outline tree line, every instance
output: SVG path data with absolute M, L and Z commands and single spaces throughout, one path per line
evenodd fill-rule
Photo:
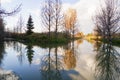
M 77 20 L 77 14 L 75 9 L 70 9 L 66 12 L 68 13 L 63 13 L 62 10 L 62 1 L 60 0 L 44 0 L 43 5 L 41 11 L 42 20 L 41 18 L 43 25 L 42 23 L 42 28 L 45 28 L 46 32 L 47 31 L 49 39 L 50 39 L 52 33 L 54 33 L 55 38 L 57 39 L 58 37 L 59 32 L 61 32 L 67 35 L 65 36 L 67 37 L 69 36 L 74 37 L 75 32 L 75 28 L 77 25 L 76 26 Z M 18 34 L 19 32 L 19 34 L 23 33 L 24 30 L 27 35 L 31 35 L 33 33 L 34 25 L 32 18 L 32 15 L 29 16 L 28 21 L 26 27 L 27 25 L 26 29 L 24 26 L 24 22 L 21 15 L 20 16 L 20 17 L 18 21 L 16 26 L 13 28 L 12 32 L 16 34 L 16 33 Z M 20 7 L 17 8 L 17 9 L 9 13 L 4 13 L 4 15 L 9 15 L 9 16 L 16 13 Z M 6 28 L 5 27 L 4 22 L 2 22 L 4 26 L 4 27 L 0 27 L 2 28 Z M 6 30 L 6 31 L 9 35 L 10 31 L 8 30 Z M 5 30 L 0 29 L 3 31 L 5 31 Z M 69 15 L 66 14 L 70 13 L 69 14 Z M 2 24 L 0 25 L 2 26 Z
M 57 39 L 59 35 L 58 36 L 59 32 L 65 33 L 66 37 L 71 36 L 69 37 L 74 38 L 76 33 L 78 33 L 79 21 L 78 23 L 77 16 L 77 11 L 75 9 L 69 8 L 65 14 L 62 10 L 62 1 L 60 0 L 44 0 L 41 11 L 41 16 L 42 16 L 41 20 L 42 22 L 42 26 L 39 26 L 43 28 L 47 31 L 47 33 L 50 40 L 52 34 L 53 32 L 56 39 Z M 95 33 L 97 36 L 101 36 L 104 39 L 111 41 L 115 34 L 119 33 L 120 29 L 120 9 L 119 5 L 120 1 L 118 0 L 104 0 L 103 3 L 104 4 L 101 4 L 96 14 L 93 18 L 93 19 L 95 26 L 95 30 L 94 28 Z M 14 10 L 10 12 L 8 12 L 0 8 L 0 36 L 2 40 L 4 36 L 2 33 L 6 30 L 4 30 L 5 26 L 4 23 L 3 16 L 10 16 L 20 11 L 20 5 Z M 28 19 L 27 26 L 25 29 L 25 31 L 27 35 L 31 35 L 33 32 L 34 26 L 32 18 L 32 15 L 30 15 Z M 18 21 L 17 28 L 16 26 L 13 30 L 13 32 L 18 33 L 22 33 L 23 29 L 22 29 L 24 25 L 24 20 L 23 22 L 21 15 L 20 18 Z
M 74 39 L 75 29 L 76 26 L 77 28 L 76 22 L 77 24 L 77 17 L 76 10 L 74 9 L 70 9 L 66 12 L 68 13 L 63 13 L 62 10 L 62 4 L 61 0 L 45 0 L 44 4 L 42 8 L 42 22 L 44 26 L 48 31 L 49 32 L 48 34 L 49 38 L 50 38 L 52 30 L 53 29 L 55 30 L 53 30 L 55 34 L 56 39 L 58 36 L 58 32 L 61 31 L 65 33 L 66 33 L 67 37 L 69 34 L 72 38 L 72 34 Z

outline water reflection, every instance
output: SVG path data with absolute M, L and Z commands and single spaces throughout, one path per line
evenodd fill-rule
M 42 64 L 40 69 L 42 76 L 42 80 L 62 80 L 61 74 L 60 71 L 62 69 L 61 62 L 58 56 L 58 52 L 57 54 L 58 50 L 57 52 L 58 48 L 56 46 L 55 51 L 55 56 L 53 55 L 51 55 L 51 48 L 49 48 L 48 55 L 44 56 L 42 59 Z
M 13 51 L 16 51 L 16 53 L 19 63 L 22 65 L 24 61 L 24 56 L 25 52 L 24 49 L 23 44 L 20 43 L 15 41 L 6 41 L 8 42 L 4 42 L 6 43 L 6 47 L 11 47 L 15 50 Z
M 78 72 L 75 70 L 74 70 L 76 66 L 76 62 L 75 49 L 74 41 L 69 44 L 62 47 L 48 48 L 48 55 L 46 55 L 42 58 L 41 62 L 42 62 L 40 69 L 40 70 L 42 74 L 42 80 L 73 80 L 73 76 L 79 76 L 79 72 Z
M 9 70 L 4 70 L 0 68 L 0 80 L 21 80 L 19 76 L 13 72 Z
M 18 55 L 17 53 L 18 60 L 22 66 L 23 62 L 24 54 L 23 49 L 23 45 L 18 43 L 19 42 L 13 42 L 13 46 L 15 47 L 13 47 L 16 52 L 17 50 Z
M 71 44 L 66 45 L 66 47 L 64 47 L 65 51 L 64 60 L 65 65 L 66 63 L 66 68 L 69 69 L 74 69 L 76 66 L 76 59 L 75 55 L 74 42 L 69 43 Z
M 120 74 L 120 54 L 116 51 L 116 47 L 115 47 L 110 44 L 101 44 L 101 42 L 97 42 L 93 41 L 90 43 L 86 41 L 78 40 L 80 41 L 74 41 L 70 43 L 67 45 L 60 47 L 62 46 L 56 46 L 53 48 L 50 47 L 46 48 L 42 48 L 39 46 L 35 46 L 28 44 L 30 45 L 25 45 L 21 43 L 12 41 L 13 42 L 4 42 L 0 44 L 0 63 L 4 65 L 1 66 L 3 69 L 0 71 L 8 70 L 6 71 L 11 70 L 16 73 L 19 74 L 22 79 L 23 80 L 120 80 L 119 76 Z M 95 69 L 95 75 L 96 77 L 93 76 L 94 72 L 93 70 L 94 64 L 93 66 L 95 60 L 96 64 Z M 11 64 L 12 61 L 15 64 Z M 94 42 L 94 46 L 93 44 Z M 94 49 L 95 47 L 95 51 Z M 96 53 L 97 51 L 97 55 Z M 29 65 L 30 63 L 30 67 Z M 0 75 L 1 77 L 1 73 Z
M 11 47 L 15 50 L 13 51 L 16 51 L 16 55 L 20 64 L 22 65 L 24 61 L 25 55 L 26 54 L 29 64 L 31 64 L 33 60 L 34 52 L 32 44 L 25 45 L 21 43 L 14 41 L 10 42 L 12 41 L 8 41 L 7 43 L 6 41 L 6 47 Z
M 0 80 L 20 80 L 20 77 L 13 72 L 14 71 L 8 70 L 4 70 L 2 67 L 3 62 L 2 62 L 5 54 L 6 54 L 5 50 L 6 46 L 5 44 L 6 42 L 0 42 Z M 8 42 L 7 42 L 10 47 L 11 44 Z
M 97 80 L 120 80 L 120 53 L 117 52 L 115 48 L 115 47 L 110 44 L 106 44 L 104 42 L 98 50 L 97 48 L 98 52 L 97 50 L 96 61 L 96 76 Z
M 4 42 L 0 42 L 0 66 L 2 63 L 2 61 L 4 57 L 5 51 Z
M 26 48 L 27 50 L 27 55 L 29 63 L 30 65 L 32 62 L 34 54 L 34 50 L 33 49 L 32 50 L 33 46 L 29 44 L 29 46 L 28 44 Z

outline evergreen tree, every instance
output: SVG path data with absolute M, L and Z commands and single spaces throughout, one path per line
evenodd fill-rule
M 32 16 L 30 14 L 27 25 L 27 29 L 26 33 L 27 35 L 31 35 L 33 33 L 32 29 L 34 29 L 33 25 L 34 25 L 32 20 Z

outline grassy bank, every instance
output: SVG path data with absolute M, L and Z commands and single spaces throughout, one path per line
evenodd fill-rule
M 97 40 L 105 43 L 109 43 L 110 42 L 105 39 L 99 38 L 86 38 L 86 40 L 90 41 L 95 40 L 93 41 L 97 41 Z M 119 38 L 115 38 L 111 40 L 111 44 L 117 46 L 119 46 L 120 48 L 120 38 L 118 37 Z
M 73 39 L 69 37 L 71 36 L 67 35 L 67 37 L 65 33 L 58 33 L 58 34 L 57 38 L 56 38 L 54 33 L 51 33 L 50 40 L 47 33 L 34 33 L 30 35 L 22 34 L 12 34 L 12 36 L 11 37 L 17 41 L 27 44 L 38 45 L 43 47 L 50 46 L 50 47 L 55 46 L 56 46 L 60 45 L 58 46 L 67 44 Z
M 120 39 L 118 38 L 112 40 L 112 44 L 120 47 Z
M 119 46 L 120 48 L 120 39 L 118 38 L 114 38 L 116 39 L 112 39 L 111 42 L 112 45 Z M 99 40 L 106 43 L 109 43 L 107 40 L 101 39 Z

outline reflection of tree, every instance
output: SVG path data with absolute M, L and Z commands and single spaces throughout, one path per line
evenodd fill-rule
M 80 44 L 84 42 L 82 41 L 84 40 L 81 39 L 77 40 L 77 45 L 81 45 Z
M 57 51 L 58 52 L 56 47 L 55 49 L 55 56 L 51 56 L 51 52 L 50 54 L 51 50 L 49 47 L 49 54 L 46 56 L 42 58 L 42 64 L 41 69 L 42 77 L 43 79 L 41 80 L 62 80 L 62 78 L 59 70 L 61 69 L 61 64 L 60 60 L 58 56 L 58 55 Z
M 98 40 L 97 39 L 94 43 L 94 45 L 95 51 L 99 51 L 100 46 L 101 48 L 102 43 Z
M 14 41 L 15 42 L 10 42 L 10 43 L 14 44 L 9 46 L 13 46 L 13 49 L 17 52 L 17 56 L 20 63 L 21 65 L 23 62 L 23 56 L 24 58 L 23 53 L 24 55 L 23 50 L 23 44 L 22 44 L 18 42 Z M 8 43 L 7 42 L 7 44 L 8 44 Z
M 67 69 L 71 69 L 76 67 L 76 58 L 74 52 L 75 51 L 74 48 L 74 42 L 72 42 L 72 43 L 67 45 L 66 47 L 64 59 L 64 63 L 66 64 Z
M 21 65 L 23 63 L 23 59 L 24 55 L 23 57 L 22 47 L 23 47 L 21 43 L 20 45 L 20 49 L 19 47 L 20 52 L 20 56 L 19 54 L 18 59 Z
M 14 47 L 13 47 L 15 51 L 20 52 L 22 48 L 21 45 L 22 44 L 18 44 L 20 43 L 14 41 L 13 44 Z
M 15 73 L 9 70 L 6 70 L 0 69 L 0 80 L 21 80 L 20 76 L 19 76 Z
M 120 80 L 120 55 L 111 44 L 103 44 L 100 48 L 97 55 L 96 56 L 97 65 L 96 70 L 96 74 L 97 80 Z
M 27 45 L 26 49 L 27 47 L 27 54 L 28 60 L 30 64 L 32 63 L 33 55 L 34 55 L 34 51 L 31 49 L 33 48 L 32 45 Z
M 2 61 L 5 53 L 4 42 L 0 42 L 0 66 L 2 63 Z

